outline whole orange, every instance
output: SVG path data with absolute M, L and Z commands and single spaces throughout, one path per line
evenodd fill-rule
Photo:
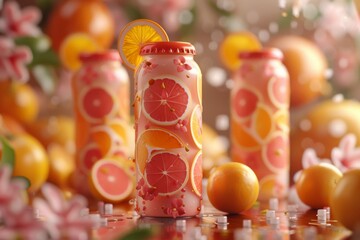
M 12 117 L 6 114 L 0 114 L 0 134 L 17 134 L 24 133 L 26 132 L 23 126 L 16 120 Z
M 320 164 L 312 166 L 303 170 L 300 175 L 299 179 L 295 183 L 296 190 L 301 201 L 312 208 L 319 209 L 330 205 L 331 195 L 342 176 L 341 171 L 331 164 L 327 163 L 320 163 Z
M 301 164 L 302 155 L 305 149 L 310 148 L 315 149 L 316 153 L 319 158 L 330 158 L 332 149 L 338 146 L 340 141 L 346 134 L 351 133 L 356 135 L 357 139 L 360 139 L 360 103 L 357 101 L 348 100 L 338 101 L 326 100 L 314 106 L 295 123 L 290 134 L 290 142 L 291 176 L 302 168 L 302 162 Z M 360 143 L 358 140 L 357 145 L 358 147 Z
M 240 213 L 252 207 L 258 197 L 259 191 L 259 183 L 257 178 L 252 169 L 245 165 L 237 162 L 228 162 L 212 170 L 208 179 L 207 192 L 210 203 L 218 210 L 230 213 Z
M 292 35 L 285 35 L 272 39 L 268 44 L 269 46 L 279 48 L 284 53 L 284 64 L 288 70 L 290 78 L 291 98 L 290 102 L 292 107 L 296 107 L 310 102 L 325 94 L 328 87 L 324 72 L 328 66 L 326 58 L 323 52 L 311 41 L 303 37 Z
M 13 176 L 21 176 L 25 177 L 30 181 L 31 185 L 29 188 L 29 192 L 36 192 L 48 178 L 49 168 L 49 162 L 48 157 L 44 148 L 40 143 L 40 142 L 30 135 L 28 134 L 20 134 L 18 135 L 14 135 L 8 138 L 9 143 L 13 148 L 15 152 L 15 163 L 13 171 Z
M 54 8 L 49 17 L 45 32 L 51 39 L 53 48 L 58 51 L 62 41 L 70 34 L 80 32 L 88 34 L 96 40 L 99 44 L 105 48 L 109 48 L 114 40 L 114 21 L 108 8 L 101 0 L 61 0 Z
M 345 172 L 343 176 L 340 180 L 332 194 L 330 204 L 331 210 L 333 214 L 335 219 L 339 221 L 347 228 L 353 231 L 360 231 L 360 191 L 359 193 L 360 186 L 360 169 L 353 169 Z
M 21 123 L 28 123 L 33 121 L 37 116 L 39 112 L 39 101 L 35 91 L 31 86 L 25 83 L 21 83 L 12 81 L 0 81 L 0 94 L 1 98 L 0 105 L 0 113 L 8 115 L 14 118 Z
M 51 115 L 53 116 L 42 117 L 38 119 L 32 123 L 27 125 L 27 131 L 35 137 L 46 147 L 54 143 L 61 145 L 69 154 L 74 154 L 75 150 L 75 129 L 74 122 L 72 118 L 64 115 Z

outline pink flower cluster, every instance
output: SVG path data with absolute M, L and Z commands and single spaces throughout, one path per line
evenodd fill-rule
M 179 216 L 181 216 L 185 214 L 184 205 L 183 200 L 178 198 L 173 198 L 171 202 L 171 205 L 172 206 L 163 208 L 164 213 L 175 218 Z
M 138 183 L 136 187 L 136 190 L 138 190 L 138 195 L 145 200 L 152 201 L 158 194 L 158 192 L 156 188 L 150 187 L 145 184 L 145 180 L 142 178 L 141 178 Z
M 87 204 L 86 199 L 80 196 L 76 196 L 69 200 L 66 200 L 59 189 L 53 185 L 49 184 L 45 184 L 42 188 L 42 192 L 45 199 L 39 198 L 34 199 L 33 207 L 29 206 L 26 199 L 26 184 L 24 180 L 15 178 L 11 178 L 11 168 L 5 165 L 0 168 L 0 233 L 1 239 L 39 239 L 39 240 L 51 238 L 52 239 L 88 239 L 92 223 L 90 219 L 85 217 L 80 216 L 81 209 L 85 208 Z M 40 217 L 35 216 L 35 209 L 39 211 Z
M 0 37 L 0 80 L 6 80 L 10 79 L 24 82 L 29 79 L 28 69 L 25 67 L 32 61 L 32 54 L 30 50 L 27 46 L 16 46 L 13 39 L 18 37 L 29 36 L 37 36 L 41 34 L 41 30 L 37 25 L 41 18 L 40 10 L 34 7 L 27 7 L 21 10 L 17 2 L 13 1 L 7 1 L 4 5 L 1 18 L 0 19 L 0 32 L 2 32 L 4 36 Z

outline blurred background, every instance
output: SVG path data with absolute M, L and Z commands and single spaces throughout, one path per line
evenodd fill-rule
M 254 34 L 264 46 L 274 46 L 284 50 L 285 56 L 284 62 L 290 74 L 291 81 L 291 157 L 293 172 L 299 168 L 303 151 L 309 147 L 314 148 L 320 158 L 328 158 L 332 149 L 347 132 L 360 136 L 360 106 L 358 102 L 360 98 L 359 63 L 359 22 L 357 8 L 358 1 L 346 0 L 184 0 L 50 0 L 19 0 L 17 1 L 3 1 L 3 7 L 8 2 L 18 3 L 18 11 L 28 9 L 36 10 L 39 17 L 32 21 L 33 31 L 28 33 L 33 39 L 19 38 L 15 44 L 30 46 L 33 54 L 33 59 L 25 68 L 29 75 L 28 82 L 40 100 L 37 113 L 30 117 L 31 121 L 52 115 L 72 117 L 72 107 L 70 87 L 71 72 L 64 67 L 58 57 L 59 46 L 66 36 L 65 30 L 77 26 L 79 31 L 84 31 L 94 36 L 106 48 L 117 48 L 117 37 L 122 27 L 128 22 L 138 18 L 146 18 L 154 20 L 164 27 L 171 40 L 189 41 L 195 45 L 197 51 L 196 60 L 200 66 L 203 74 L 203 87 L 204 123 L 211 129 L 205 130 L 211 140 L 207 151 L 212 151 L 213 156 L 226 159 L 229 148 L 229 95 L 232 84 L 232 71 L 225 66 L 219 54 L 221 42 L 231 33 L 246 32 Z M 4 23 L 2 19 L 0 26 L 4 34 Z M 130 79 L 134 80 L 129 70 Z

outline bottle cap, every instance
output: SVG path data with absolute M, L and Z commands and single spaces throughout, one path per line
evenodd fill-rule
M 239 54 L 239 58 L 244 59 L 262 59 L 266 58 L 271 59 L 275 59 L 282 60 L 284 56 L 281 50 L 276 48 L 267 48 L 257 51 L 250 51 L 242 52 Z
M 79 55 L 80 60 L 84 62 L 91 61 L 120 61 L 121 63 L 121 59 L 119 54 L 117 50 L 106 50 L 108 51 L 89 53 L 83 53 Z
M 151 43 L 147 43 L 142 46 L 140 51 L 140 55 L 154 55 L 152 54 L 159 55 L 194 55 L 196 54 L 195 47 L 191 44 L 187 42 L 153 42 Z

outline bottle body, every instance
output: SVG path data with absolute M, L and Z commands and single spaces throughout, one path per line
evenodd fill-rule
M 171 217 L 194 216 L 200 212 L 201 204 L 202 180 L 202 113 L 201 90 L 202 81 L 200 69 L 193 59 L 194 50 L 192 45 L 187 43 L 171 42 L 159 42 L 142 48 L 144 60 L 137 69 L 135 76 L 135 96 L 134 107 L 136 140 L 135 147 L 135 155 L 137 184 L 136 199 L 136 209 L 141 216 L 162 217 Z M 192 53 L 171 51 L 177 47 L 181 49 L 188 47 L 192 49 Z M 163 49 L 162 53 L 158 52 L 157 49 Z
M 87 180 L 88 174 L 95 162 L 105 157 L 119 157 L 127 160 L 130 154 L 129 129 L 129 79 L 127 73 L 121 64 L 119 54 L 112 50 L 101 53 L 87 54 L 82 56 L 83 66 L 75 75 L 72 82 L 73 105 L 75 125 L 76 163 L 77 168 L 74 176 L 78 179 L 73 179 L 73 184 L 77 190 L 84 194 L 88 195 L 89 189 L 87 185 L 81 180 Z M 79 184 L 78 188 L 75 182 Z
M 257 174 L 260 185 L 259 201 L 265 201 L 274 197 L 281 198 L 286 197 L 288 190 L 289 176 L 289 76 L 287 71 L 281 61 L 282 53 L 276 49 L 266 49 L 262 51 L 245 53 L 240 55 L 243 61 L 239 70 L 234 73 L 234 86 L 231 92 L 231 135 L 232 149 L 231 147 L 232 160 L 246 164 Z

